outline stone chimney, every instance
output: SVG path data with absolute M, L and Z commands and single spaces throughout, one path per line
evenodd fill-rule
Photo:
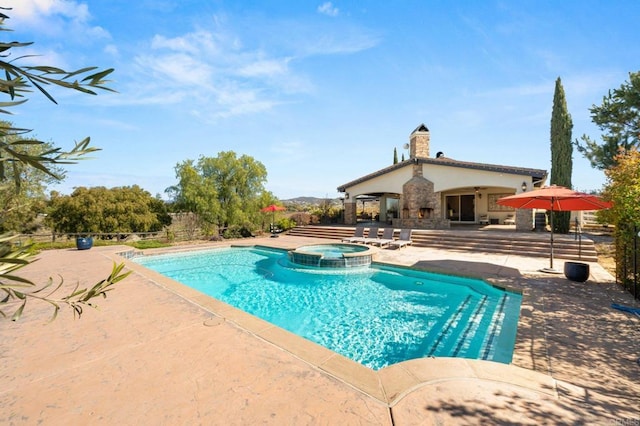
M 418 158 L 429 158 L 430 138 L 430 133 L 428 128 L 423 124 L 421 124 L 411 133 L 410 138 L 410 152 L 409 159 Z

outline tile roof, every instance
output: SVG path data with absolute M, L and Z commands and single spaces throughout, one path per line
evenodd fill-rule
M 534 182 L 544 180 L 547 175 L 547 171 L 542 169 L 537 169 L 472 162 L 460 161 L 442 156 L 437 158 L 415 158 L 406 160 L 351 181 L 342 185 L 337 188 L 338 192 L 344 192 L 346 188 L 386 174 L 393 171 L 410 165 L 417 161 L 422 164 L 428 164 L 479 170 L 511 174 L 526 175 L 532 177 Z

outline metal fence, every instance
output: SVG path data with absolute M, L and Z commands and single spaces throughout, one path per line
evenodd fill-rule
M 635 299 L 640 299 L 640 294 L 639 273 L 638 269 L 640 258 L 640 226 L 633 224 L 619 227 L 616 232 L 615 242 L 616 246 L 616 282 L 621 285 L 634 296 Z

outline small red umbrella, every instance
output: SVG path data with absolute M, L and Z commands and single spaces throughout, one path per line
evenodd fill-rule
M 286 210 L 286 208 L 281 206 L 278 206 L 274 204 L 270 205 L 261 209 L 262 212 L 272 212 Z
M 603 200 L 597 196 L 576 191 L 560 186 L 554 185 L 535 190 L 501 198 L 497 200 L 497 204 L 512 207 L 519 209 L 544 209 L 554 211 L 570 211 L 599 210 L 611 208 L 613 204 Z M 551 229 L 550 244 L 551 248 L 549 272 L 555 272 L 553 265 L 553 215 L 550 215 L 550 223 Z
M 274 233 L 275 227 L 274 228 L 275 216 L 275 212 L 278 211 L 286 210 L 286 208 L 281 206 L 278 206 L 274 204 L 268 206 L 261 209 L 262 212 L 272 212 L 271 232 Z

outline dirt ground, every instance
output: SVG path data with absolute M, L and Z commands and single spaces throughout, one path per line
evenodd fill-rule
M 613 237 L 610 235 L 604 235 L 594 234 L 586 236 L 594 241 L 598 257 L 598 263 L 610 273 L 614 276 L 616 275 L 615 248 L 613 241 Z

